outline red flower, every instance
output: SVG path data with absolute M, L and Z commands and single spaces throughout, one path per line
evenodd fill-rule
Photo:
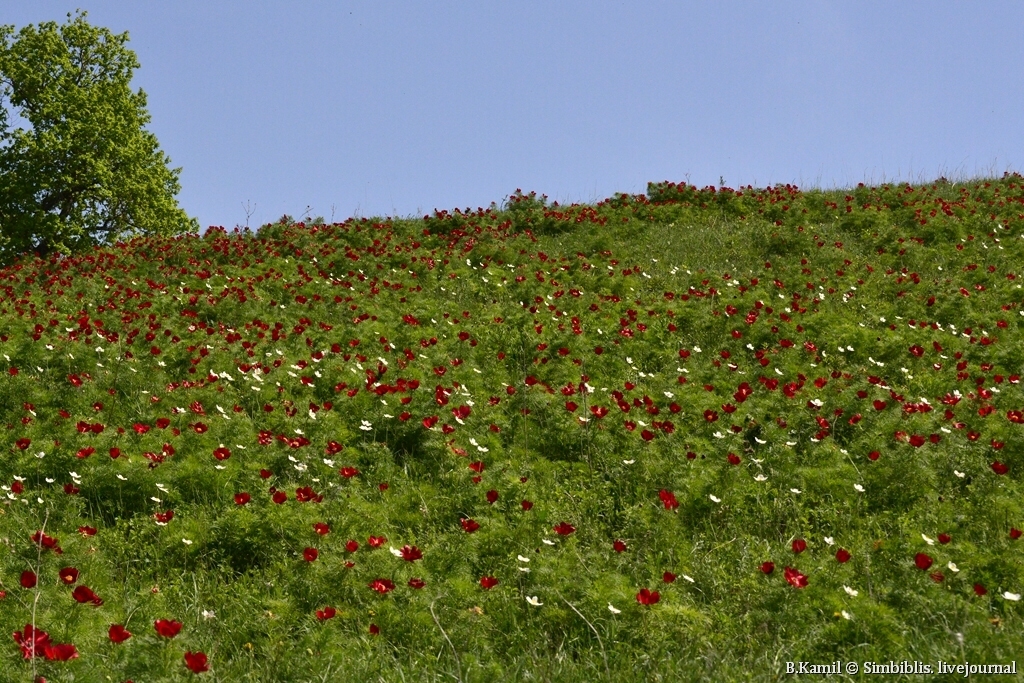
M 49 635 L 44 631 L 35 628 L 30 624 L 26 624 L 22 632 L 14 632 L 13 637 L 15 641 L 20 646 L 25 659 L 30 659 L 43 653 L 46 648 L 51 647 Z
M 23 588 L 28 589 L 34 588 L 37 584 L 37 577 L 35 573 L 29 570 L 24 570 L 20 576 L 20 584 Z
M 575 527 L 568 523 L 563 521 L 553 527 L 553 531 L 562 536 L 567 536 L 575 532 Z
M 933 563 L 933 559 L 925 553 L 919 553 L 915 555 L 915 564 L 918 568 L 922 570 L 926 570 L 930 568 Z
M 806 549 L 807 545 L 805 540 L 801 539 L 795 539 L 792 543 L 792 548 L 793 552 L 797 554 L 801 553 Z
M 209 671 L 208 659 L 206 654 L 201 652 L 196 652 L 186 651 L 184 658 L 185 664 L 192 672 L 196 674 Z
M 922 446 L 925 442 L 925 438 L 920 435 L 915 434 L 910 437 L 909 441 L 912 446 L 916 448 Z
M 266 479 L 270 478 L 272 476 L 272 472 L 270 470 L 266 469 L 261 469 L 259 474 L 261 478 L 265 480 Z
M 488 575 L 481 578 L 480 580 L 480 584 L 484 589 L 489 590 L 498 584 L 499 580 L 497 578 Z
M 368 539 L 368 543 L 371 548 L 377 548 L 383 545 L 387 541 L 386 537 L 380 536 L 379 537 L 373 536 L 369 536 Z
M 330 531 L 329 526 L 325 523 L 318 522 L 313 524 L 314 530 L 320 535 L 327 535 Z
M 242 492 L 234 494 L 234 501 L 237 505 L 242 506 L 247 504 L 251 499 L 251 495 L 247 492 Z
M 402 559 L 409 562 L 413 562 L 422 558 L 422 551 L 416 546 L 405 545 L 400 550 Z
M 931 579 L 937 583 L 941 583 L 944 579 L 944 575 L 940 572 L 934 572 L 929 575 Z
M 521 501 L 521 506 L 524 511 L 529 511 L 533 506 L 533 502 L 528 500 L 525 500 Z
M 660 595 L 658 591 L 651 591 L 646 588 L 642 588 L 636 596 L 637 602 L 643 605 L 653 605 L 660 601 Z
M 349 539 L 346 544 L 345 547 L 348 552 L 353 552 L 357 551 L 359 547 L 359 543 L 353 539 Z
M 50 661 L 66 661 L 78 658 L 79 654 L 74 645 L 70 644 L 58 644 L 54 645 L 46 645 L 43 650 L 46 659 Z
M 316 618 L 321 621 L 324 621 L 335 617 L 337 612 L 335 608 L 327 605 L 324 609 L 320 610 L 316 610 Z
M 85 526 L 81 526 L 76 530 L 84 536 L 93 536 L 97 533 L 97 529 L 93 527 Z
M 704 417 L 707 422 L 712 422 L 717 421 L 718 415 L 716 411 L 709 409 L 704 411 Z
M 663 489 L 659 493 L 660 498 L 663 503 L 666 510 L 674 510 L 678 508 L 679 504 L 673 492 Z
M 495 490 L 489 490 L 486 494 L 486 498 L 489 504 L 493 504 L 497 501 L 499 497 L 499 493 Z
M 340 469 L 339 474 L 345 478 L 351 478 L 356 476 L 359 474 L 359 470 L 354 467 L 347 466 Z
M 940 544 L 947 544 L 951 542 L 951 536 L 946 533 L 940 533 L 938 536 L 938 540 Z
M 761 564 L 760 569 L 765 575 L 773 573 L 774 569 L 774 563 L 770 561 L 767 561 Z
M 973 589 L 976 595 L 980 597 L 986 595 L 988 591 L 981 583 L 977 583 L 973 585 Z
M 306 562 L 311 562 L 315 561 L 318 557 L 318 549 L 310 547 L 306 547 L 303 551 L 303 557 Z
M 677 576 L 671 572 L 667 571 L 663 573 L 663 582 L 668 583 L 672 583 L 676 580 Z
M 374 636 L 379 635 L 380 630 L 378 626 L 375 624 L 370 624 L 369 629 L 369 633 Z
M 108 636 L 111 642 L 116 644 L 121 643 L 132 637 L 132 635 L 123 625 L 113 624 L 108 628 Z
M 797 570 L 787 566 L 784 571 L 784 575 L 787 582 L 791 584 L 795 588 L 802 588 L 808 585 L 807 577 Z
M 481 473 L 485 470 L 486 466 L 484 462 L 480 461 L 476 461 L 469 463 L 468 468 L 477 473 Z
M 26 450 L 29 446 L 31 444 L 31 440 L 27 438 L 21 438 L 16 441 L 16 446 L 21 450 Z
M 379 593 L 386 594 L 395 588 L 395 585 L 390 579 L 378 578 L 368 584 L 370 588 Z
M 213 452 L 214 457 L 218 460 L 222 461 L 230 457 L 231 453 L 229 449 L 223 446 L 221 446 L 216 449 Z
M 846 563 L 851 557 L 850 553 L 846 549 L 840 548 L 835 555 L 836 559 L 839 563 Z
M 880 452 L 876 450 L 869 453 L 868 458 L 873 461 L 877 461 L 880 456 Z
M 164 525 L 168 523 L 173 519 L 174 514 L 173 510 L 168 510 L 164 512 L 158 512 L 153 515 L 155 519 L 158 524 Z
M 728 453 L 728 460 L 732 466 L 739 465 L 741 461 L 740 457 L 733 453 Z
M 615 552 L 620 553 L 624 552 L 628 548 L 625 542 L 621 540 L 615 540 L 613 543 L 613 548 Z
M 120 448 L 112 447 L 109 451 L 109 456 L 113 459 L 117 459 L 121 454 Z
M 999 475 L 1005 475 L 1008 471 L 1008 467 L 1004 464 L 999 461 L 996 461 L 991 464 L 991 468 L 995 473 Z
M 66 584 L 70 585 L 75 583 L 79 576 L 79 571 L 73 567 L 65 567 L 60 570 L 58 575 L 61 581 Z
M 1023 533 L 1020 529 L 1015 528 L 1011 528 L 1009 534 L 1011 539 L 1014 540 L 1020 539 Z
M 275 504 L 282 504 L 287 501 L 287 494 L 283 491 L 278 490 L 273 493 L 272 499 Z
M 411 578 L 408 583 L 408 586 L 414 589 L 421 589 L 425 586 L 425 582 L 421 579 L 417 578 Z
M 167 638 L 174 638 L 181 631 L 182 623 L 172 620 L 159 619 L 154 622 L 154 627 L 158 635 Z
M 472 533 L 479 529 L 479 523 L 472 519 L 468 519 L 462 518 L 460 522 L 463 528 L 466 533 Z

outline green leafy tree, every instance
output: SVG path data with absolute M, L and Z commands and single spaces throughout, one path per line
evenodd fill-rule
M 61 26 L 52 21 L 22 28 L 16 35 L 13 26 L 0 26 L 0 263 L 9 262 L 17 255 L 30 251 L 67 253 L 137 234 L 172 234 L 198 230 L 198 223 L 177 206 L 180 168 L 169 168 L 169 158 L 160 150 L 156 137 L 143 127 L 149 122 L 144 91 L 129 89 L 133 70 L 139 67 L 135 53 L 126 47 L 128 33 L 116 35 L 87 23 L 85 12 L 80 12 Z

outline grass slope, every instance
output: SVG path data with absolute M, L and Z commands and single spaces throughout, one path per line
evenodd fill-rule
M 1000 179 L 816 191 L 651 184 L 646 195 L 619 195 L 594 205 L 559 206 L 517 191 L 502 208 L 442 212 L 420 219 L 353 219 L 335 225 L 273 224 L 249 233 L 136 240 L 71 258 L 25 261 L 0 271 L 1 453 L 0 631 L 21 634 L 33 622 L 52 646 L 0 645 L 1 680 L 185 680 L 195 675 L 221 680 L 772 680 L 784 677 L 787 661 L 1007 662 L 1024 650 L 1022 630 L 1024 422 L 1021 266 L 1024 261 L 1024 178 L 1010 174 Z M 181 623 L 175 638 L 159 635 L 156 619 Z

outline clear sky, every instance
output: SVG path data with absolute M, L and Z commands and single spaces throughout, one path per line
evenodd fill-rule
M 147 92 L 152 129 L 175 166 L 182 166 L 180 204 L 203 225 L 244 225 L 249 201 L 252 227 L 287 214 L 341 220 L 350 216 L 419 215 L 438 209 L 488 206 L 522 187 L 563 203 L 595 201 L 619 192 L 644 193 L 647 181 L 686 180 L 697 186 L 795 183 L 803 187 L 997 174 L 1024 167 L 1024 2 L 802 2 L 418 1 L 397 2 L 184 0 L 154 2 L 114 0 L 3 0 L 0 25 L 63 21 L 76 7 L 88 11 L 88 22 L 128 33 L 141 65 L 132 84 Z

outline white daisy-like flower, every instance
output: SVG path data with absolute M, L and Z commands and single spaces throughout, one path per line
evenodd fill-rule
M 767 480 L 766 476 L 762 474 L 759 474 L 754 477 L 754 480 L 759 482 L 763 482 Z
M 126 481 L 127 481 L 127 478 L 120 474 L 117 474 L 116 476 L 119 480 Z
M 956 564 L 954 562 L 950 561 L 947 566 L 949 570 L 955 573 L 959 572 L 960 571 Z
M 334 460 L 324 458 L 323 461 L 324 464 L 329 467 L 333 467 L 335 464 Z
M 963 479 L 965 477 L 965 473 L 955 470 L 954 469 L 954 474 L 959 478 Z
M 725 435 L 720 432 L 721 431 L 717 431 L 712 435 L 716 438 L 720 439 L 725 438 Z
M 824 537 L 824 541 L 825 541 L 827 545 L 831 546 L 834 545 L 834 541 L 833 537 Z
M 795 488 L 791 488 L 790 491 L 795 494 L 800 494 L 803 492 L 799 489 Z
M 797 445 L 797 442 L 792 442 L 786 441 L 788 442 L 785 442 L 787 447 L 788 446 L 791 447 Z
M 529 567 L 518 567 L 518 570 L 525 573 L 530 573 L 530 571 L 531 571 Z
M 629 459 L 631 460 L 623 460 L 623 463 L 626 465 L 630 465 L 635 463 L 635 460 L 633 459 Z
M 847 620 L 852 620 L 852 615 L 843 609 L 841 612 L 842 617 Z
M 935 543 L 935 541 L 924 534 L 921 534 L 922 538 L 928 545 L 933 546 Z
M 691 583 L 695 583 L 695 580 L 691 577 L 683 573 L 682 578 L 684 579 Z
M 844 591 L 849 595 L 853 597 L 855 597 L 859 595 L 859 591 L 848 586 L 843 585 Z
M 182 542 L 186 545 L 192 545 L 194 541 L 184 538 L 183 537 Z
M 854 486 L 855 490 L 861 493 L 865 491 L 864 487 L 860 484 L 854 484 Z
M 754 440 L 758 443 L 762 445 L 766 444 L 768 442 L 765 440 L 763 440 L 756 437 L 754 437 Z
M 608 607 L 609 611 L 613 614 L 620 614 L 621 612 L 622 611 L 616 608 L 610 603 L 609 602 Z
M 390 552 L 396 557 L 402 557 L 402 551 L 390 546 Z
M 555 542 L 548 539 L 542 539 L 543 543 L 550 546 L 554 546 Z
M 214 610 L 203 610 L 202 615 L 206 620 L 210 620 L 216 617 Z
M 544 604 L 538 600 L 540 599 L 536 596 L 526 596 L 526 600 L 529 604 L 533 606 L 538 607 Z
M 160 498 L 155 497 L 151 497 L 150 500 L 156 503 L 160 503 L 162 502 Z
M 720 503 L 721 499 L 717 497 L 713 494 L 709 494 L 709 498 L 714 502 L 716 503 Z
M 528 563 L 531 561 L 530 558 L 526 557 L 522 555 L 517 555 L 517 560 L 521 562 L 525 562 Z
M 1002 598 L 1012 601 L 1021 601 L 1021 594 L 1017 594 L 1007 591 L 1002 594 Z

